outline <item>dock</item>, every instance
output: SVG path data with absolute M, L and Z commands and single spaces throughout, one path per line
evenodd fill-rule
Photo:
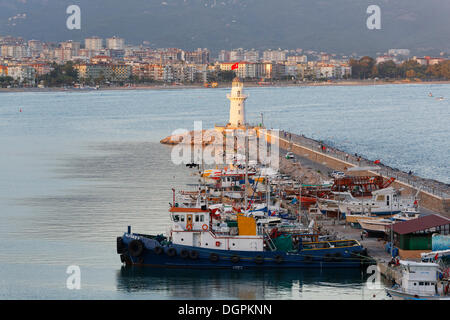
M 279 131 L 279 141 L 280 151 L 291 152 L 298 156 L 301 162 L 306 163 L 314 172 L 326 173 L 335 170 L 343 171 L 349 175 L 358 175 L 363 176 L 370 175 L 374 176 L 379 175 L 386 179 L 395 178 L 393 187 L 403 189 L 402 194 L 411 195 L 418 193 L 420 201 L 419 205 L 431 213 L 438 213 L 450 218 L 450 186 L 444 183 L 435 180 L 419 177 L 379 163 L 375 165 L 374 160 L 370 160 L 350 154 L 315 140 L 299 135 L 285 131 Z M 375 166 L 380 168 L 377 172 L 369 170 L 363 171 L 346 171 L 351 168 L 356 168 L 373 167 Z M 288 171 L 292 171 L 286 163 L 282 161 L 280 165 L 280 170 Z M 267 135 L 274 137 L 270 130 Z

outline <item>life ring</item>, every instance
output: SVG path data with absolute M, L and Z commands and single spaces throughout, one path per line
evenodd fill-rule
M 198 251 L 192 250 L 194 251 L 190 251 L 189 253 L 189 257 L 193 260 L 194 260 L 198 259 L 199 255 Z
M 143 252 L 144 248 L 144 244 L 139 240 L 133 240 L 129 243 L 128 248 L 128 250 L 130 254 L 132 257 L 136 257 L 140 256 Z
M 203 224 L 202 226 L 202 230 L 205 231 L 209 230 L 207 229 L 209 228 L 207 224 Z
M 189 256 L 189 251 L 184 249 L 183 248 L 180 252 L 180 257 L 184 259 L 188 258 Z
M 167 250 L 167 254 L 169 257 L 173 257 L 176 256 L 177 253 L 175 248 L 172 247 Z
M 159 255 L 163 253 L 164 250 L 163 249 L 161 246 L 156 246 L 154 249 L 155 254 Z
M 186 230 L 191 231 L 193 227 L 191 226 L 193 225 L 187 225 L 186 228 Z

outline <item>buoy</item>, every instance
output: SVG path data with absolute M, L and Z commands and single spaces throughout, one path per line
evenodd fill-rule
M 20 107 L 19 112 L 22 112 L 22 108 L 21 109 Z

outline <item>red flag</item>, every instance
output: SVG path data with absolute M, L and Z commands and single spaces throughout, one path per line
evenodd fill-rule
M 231 70 L 233 70 L 238 69 L 238 65 L 240 64 L 236 63 L 232 65 Z
M 439 257 L 437 253 L 434 258 L 436 260 L 438 260 Z
M 374 164 L 378 164 L 382 162 L 380 160 L 376 160 L 375 159 Z

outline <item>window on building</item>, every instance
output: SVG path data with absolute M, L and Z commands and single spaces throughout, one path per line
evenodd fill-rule
M 199 222 L 199 217 L 197 214 L 195 217 L 195 222 Z
M 200 218 L 200 222 L 204 222 L 204 215 L 201 215 Z
M 179 222 L 180 220 L 180 219 L 179 215 L 174 215 L 173 218 L 174 223 L 175 222 Z
M 180 221 L 183 222 L 185 221 L 185 216 L 183 215 L 180 216 Z

